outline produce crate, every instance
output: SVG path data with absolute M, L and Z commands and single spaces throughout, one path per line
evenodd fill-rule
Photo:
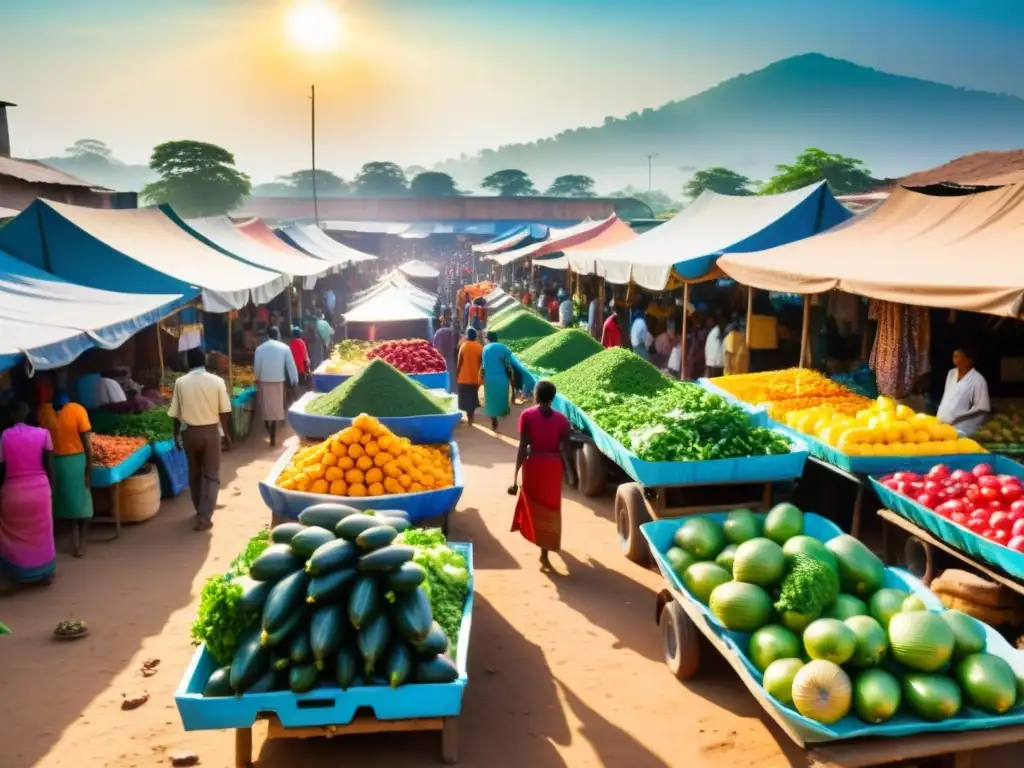
M 227 697 L 206 698 L 201 695 L 207 680 L 217 665 L 203 645 L 197 649 L 175 692 L 175 701 L 184 729 L 188 731 L 250 728 L 261 717 L 273 713 L 285 728 L 351 724 L 361 707 L 371 709 L 378 720 L 390 721 L 417 718 L 445 718 L 460 715 L 465 687 L 468 682 L 468 656 L 474 594 L 472 544 L 452 542 L 449 546 L 466 557 L 470 580 L 457 642 L 455 659 L 460 678 L 449 684 L 406 684 L 393 689 L 387 686 L 353 686 L 346 690 L 324 684 L 305 694 L 283 691 Z
M 706 378 L 698 378 L 698 383 L 701 387 L 714 394 L 718 395 L 731 404 L 739 407 L 746 411 L 750 415 L 756 426 L 769 426 L 769 419 L 766 407 L 749 403 L 738 398 L 710 381 Z
M 411 521 L 415 523 L 443 516 L 447 519 L 447 515 L 454 510 L 463 492 L 464 480 L 459 450 L 456 442 L 449 442 L 455 484 L 451 487 L 414 493 L 390 495 L 375 497 L 342 497 L 281 489 L 274 483 L 300 446 L 296 445 L 285 452 L 270 470 L 267 476 L 259 485 L 262 498 L 275 516 L 294 521 L 303 510 L 315 504 L 329 502 L 343 504 L 360 510 L 375 509 L 395 509 L 407 512 Z
M 152 445 L 147 443 L 138 449 L 119 464 L 113 467 L 101 467 L 93 466 L 90 475 L 91 486 L 96 489 L 109 488 L 121 482 L 131 476 L 149 461 L 152 455 Z
M 927 508 L 916 501 L 886 487 L 873 476 L 870 481 L 882 505 L 910 521 L 969 556 L 998 567 L 1013 578 L 1024 579 L 1024 555 L 983 537 Z M 981 462 L 990 464 L 997 474 L 1006 474 L 1024 478 L 1024 466 L 1006 457 L 989 455 L 981 457 L 973 455 L 955 457 L 954 461 L 945 463 L 953 469 L 969 469 Z
M 444 390 L 433 390 L 432 395 L 449 399 L 451 409 L 449 413 L 406 417 L 375 417 L 382 425 L 398 436 L 405 437 L 418 444 L 429 443 L 446 443 L 451 441 L 456 426 L 461 422 L 462 414 L 457 410 L 455 398 Z M 303 438 L 324 439 L 351 425 L 353 419 L 346 417 L 326 416 L 306 413 L 305 409 L 308 403 L 320 396 L 318 392 L 308 392 L 301 397 L 287 410 L 287 420 L 292 429 Z
M 326 372 L 327 363 L 325 362 L 312 372 L 313 390 L 320 393 L 329 392 L 350 378 L 355 374 L 334 374 Z M 446 371 L 437 373 L 404 374 L 429 389 L 447 389 L 449 375 Z
M 688 618 L 737 671 L 744 683 L 784 730 L 801 745 L 868 737 L 903 737 L 926 732 L 941 733 L 995 728 L 1024 724 L 1024 706 L 1018 706 L 1001 715 L 995 716 L 965 707 L 957 717 L 939 722 L 931 722 L 902 713 L 879 725 L 868 725 L 851 714 L 829 726 L 801 716 L 796 710 L 784 705 L 769 695 L 762 685 L 762 674 L 745 655 L 750 635 L 726 630 L 705 605 L 692 596 L 666 559 L 664 552 L 672 545 L 674 534 L 684 521 L 664 520 L 644 524 L 641 528 L 660 571 L 668 583 L 669 590 Z M 945 608 L 935 595 L 909 573 L 900 569 L 886 567 L 884 587 L 900 589 L 918 596 L 932 612 L 943 612 Z M 1020 679 L 1024 675 L 1024 654 L 1014 649 L 1003 636 L 985 624 L 987 651 L 1006 659 Z M 843 532 L 829 520 L 807 512 L 804 516 L 804 534 L 826 542 Z M 727 517 L 726 512 L 705 515 L 721 523 Z
M 808 452 L 803 440 L 789 433 L 785 433 L 791 444 L 791 451 L 787 454 L 701 461 L 677 462 L 655 462 L 642 460 L 601 429 L 591 418 L 563 396 L 558 393 L 552 407 L 565 415 L 574 426 L 590 435 L 598 449 L 636 482 L 644 487 L 662 487 L 698 484 L 705 485 L 721 483 L 756 483 L 788 480 L 801 477 Z

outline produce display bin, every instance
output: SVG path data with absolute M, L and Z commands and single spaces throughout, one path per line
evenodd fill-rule
M 444 390 L 433 390 L 431 394 L 449 399 L 451 409 L 449 413 L 406 417 L 376 417 L 381 424 L 395 434 L 409 439 L 415 443 L 446 443 L 451 441 L 456 426 L 461 422 L 462 414 L 457 410 L 455 398 Z M 305 438 L 320 439 L 326 438 L 351 425 L 353 419 L 348 417 L 326 416 L 306 413 L 305 409 L 308 403 L 320 396 L 318 392 L 308 392 L 291 405 L 287 412 L 287 420 L 290 427 L 299 435 Z
M 152 455 L 152 445 L 148 443 L 138 449 L 119 464 L 113 467 L 103 467 L 93 466 L 90 475 L 91 487 L 99 489 L 112 487 L 131 476 L 149 461 Z
M 902 713 L 879 725 L 868 725 L 851 714 L 829 726 L 806 718 L 769 695 L 762 685 L 762 675 L 746 656 L 750 635 L 726 630 L 705 605 L 690 594 L 663 554 L 672 544 L 674 534 L 683 521 L 663 520 L 645 524 L 641 528 L 660 571 L 667 582 L 670 596 L 668 604 L 659 599 L 660 611 L 669 610 L 673 599 L 685 613 L 684 619 L 701 632 L 738 672 L 742 681 L 788 735 L 801 745 L 871 737 L 899 738 L 922 733 L 944 733 L 997 728 L 1024 724 L 1024 707 L 1018 706 L 1001 715 L 991 715 L 965 707 L 958 716 L 941 722 L 931 722 Z M 900 569 L 886 568 L 884 586 L 899 589 L 918 596 L 932 612 L 943 612 L 945 608 L 936 596 L 910 574 Z M 984 624 L 988 651 L 1005 659 L 1020 679 L 1024 674 L 1024 654 L 1014 649 L 1002 635 Z M 814 514 L 804 514 L 804 533 L 825 542 L 840 535 L 843 531 L 826 519 Z M 726 512 L 706 516 L 721 522 L 726 518 Z M 696 640 L 691 636 L 689 640 L 692 647 Z
M 326 372 L 327 363 L 325 362 L 312 372 L 313 387 L 316 392 L 329 392 L 350 378 L 353 374 L 335 374 Z M 450 375 L 446 372 L 411 374 L 404 374 L 428 389 L 446 389 Z
M 263 715 L 274 714 L 286 729 L 327 725 L 344 725 L 352 722 L 360 708 L 370 708 L 378 720 L 398 720 L 414 718 L 445 718 L 458 716 L 461 711 L 463 696 L 468 680 L 468 658 L 474 594 L 472 544 L 452 542 L 450 547 L 466 557 L 470 578 L 470 583 L 457 640 L 455 661 L 459 672 L 458 681 L 442 684 L 406 684 L 393 689 L 387 686 L 353 686 L 346 690 L 324 684 L 307 693 L 299 694 L 287 691 L 209 698 L 202 695 L 207 680 L 217 665 L 203 645 L 195 652 L 175 692 L 175 701 L 184 729 L 188 731 L 251 728 Z
M 713 383 L 708 379 L 703 377 L 698 379 L 697 383 L 706 390 L 721 397 L 731 404 L 740 407 L 749 414 L 756 426 L 773 426 L 773 424 L 769 424 L 770 420 L 765 406 L 755 405 L 742 400 Z
M 447 527 L 447 517 L 455 508 L 463 492 L 464 480 L 459 450 L 456 442 L 450 442 L 451 459 L 454 475 L 454 483 L 452 487 L 421 492 L 373 497 L 343 497 L 280 489 L 275 483 L 278 477 L 288 464 L 299 446 L 295 446 L 286 451 L 270 470 L 267 476 L 259 485 L 262 498 L 275 516 L 295 521 L 303 510 L 315 504 L 330 502 L 343 504 L 360 510 L 373 509 L 395 509 L 407 512 L 411 521 L 415 523 L 443 516 Z

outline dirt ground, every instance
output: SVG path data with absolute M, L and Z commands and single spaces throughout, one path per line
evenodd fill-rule
M 563 552 L 554 575 L 540 573 L 535 549 L 509 528 L 514 500 L 507 495 L 515 453 L 514 420 L 505 420 L 501 436 L 462 424 L 457 435 L 465 467 L 466 486 L 449 538 L 474 544 L 476 574 L 468 685 L 459 726 L 460 765 L 468 768 L 584 766 L 759 768 L 805 765 L 805 757 L 767 719 L 728 666 L 709 654 L 697 680 L 683 686 L 666 671 L 653 605 L 662 578 L 627 561 L 617 548 L 609 498 L 588 501 L 569 491 L 564 509 Z M 192 653 L 188 637 L 202 583 L 209 575 L 224 571 L 247 539 L 270 520 L 256 486 L 278 454 L 255 433 L 223 459 L 221 504 L 211 535 L 193 533 L 187 494 L 165 503 L 157 518 L 126 530 L 120 540 L 93 544 L 84 559 L 73 559 L 63 538 L 56 583 L 0 600 L 0 617 L 15 633 L 0 640 L 0 763 L 6 768 L 168 765 L 172 753 L 197 752 L 203 766 L 232 767 L 234 739 L 230 732 L 184 732 L 172 696 Z M 260 768 L 339 765 L 398 768 L 439 764 L 438 734 L 396 734 L 264 743 L 264 731 L 257 727 L 254 750 Z M 57 643 L 48 636 L 57 622 L 70 617 L 87 621 L 91 635 L 73 643 Z M 150 701 L 134 711 L 121 710 L 122 695 L 146 691 Z M 143 661 L 160 660 L 154 677 L 142 677 Z

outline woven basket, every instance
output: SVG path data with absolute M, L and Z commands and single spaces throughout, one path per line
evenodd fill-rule
M 152 464 L 147 464 L 137 473 L 126 479 L 118 485 L 120 520 L 125 523 L 138 523 L 146 521 L 156 515 L 160 511 L 161 497 L 161 491 L 158 473 Z

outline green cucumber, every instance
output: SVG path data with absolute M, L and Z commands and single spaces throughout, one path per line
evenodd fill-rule
M 260 645 L 260 636 L 257 631 L 249 630 L 244 635 L 234 655 L 230 668 L 230 684 L 235 693 L 243 693 L 264 674 L 269 666 L 270 658 L 269 651 Z
M 393 611 L 393 618 L 395 629 L 399 636 L 411 643 L 421 643 L 426 639 L 432 628 L 433 619 L 429 597 L 421 586 L 414 591 L 397 595 Z
M 384 518 L 385 524 L 395 529 L 399 534 L 411 528 L 412 524 L 408 519 L 388 516 Z
M 304 564 L 304 559 L 298 555 L 286 544 L 275 544 L 267 548 L 252 564 L 250 568 L 250 576 L 253 580 L 275 582 L 301 569 Z
M 307 529 L 307 526 L 297 522 L 285 523 L 272 528 L 270 536 L 272 543 L 279 544 L 290 544 L 292 538 L 299 533 Z
M 341 646 L 345 636 L 345 618 L 341 607 L 337 605 L 327 605 L 316 610 L 310 620 L 309 638 L 315 664 L 319 670 L 323 670 L 327 664 Z
M 297 631 L 290 637 L 288 645 L 288 655 L 291 662 L 295 664 L 306 664 L 312 661 L 312 651 L 308 632 L 302 631 Z
M 376 664 L 384 655 L 391 637 L 390 625 L 386 616 L 382 614 L 378 616 L 358 633 L 357 645 L 364 662 L 364 671 L 367 676 L 372 676 Z
M 306 603 L 313 605 L 317 605 L 340 598 L 358 574 L 355 570 L 348 568 L 342 568 L 311 578 L 307 590 Z
M 265 602 L 262 615 L 262 627 L 270 635 L 290 618 L 305 602 L 309 578 L 304 571 L 298 570 L 278 582 L 272 589 Z
M 305 566 L 306 572 L 314 576 L 322 575 L 346 566 L 354 562 L 358 555 L 358 550 L 353 543 L 343 539 L 337 539 L 321 546 L 311 555 Z
M 374 513 L 379 517 L 394 518 L 409 520 L 410 518 L 409 513 L 404 510 L 378 510 Z
M 415 554 L 415 549 L 407 545 L 393 544 L 368 553 L 359 558 L 357 566 L 360 571 L 367 572 L 388 572 L 396 569 L 411 561 Z
M 393 592 L 407 592 L 415 590 L 426 578 L 426 571 L 418 564 L 410 560 L 401 564 L 398 569 L 386 576 L 387 585 Z M 380 550 L 365 557 L 380 557 L 382 553 L 387 553 L 387 551 L 403 545 L 393 545 L 384 550 Z
M 268 647 L 274 647 L 282 645 L 288 640 L 302 623 L 308 620 L 308 613 L 304 604 L 272 632 L 263 631 L 260 636 L 260 641 L 263 646 Z
M 332 531 L 345 518 L 352 515 L 361 514 L 360 511 L 344 505 L 335 503 L 323 503 L 309 507 L 299 514 L 299 521 L 307 526 L 313 526 Z
M 444 630 L 437 621 L 434 621 L 429 632 L 425 638 L 414 646 L 416 651 L 425 656 L 430 657 L 448 652 L 449 639 Z
M 354 541 L 359 534 L 371 528 L 380 526 L 380 519 L 376 516 L 364 514 L 358 514 L 347 517 L 339 522 L 333 531 L 338 538 Z
M 235 692 L 230 683 L 230 667 L 220 667 L 211 674 L 206 683 L 202 695 L 205 697 L 225 697 L 234 695 Z
M 239 605 L 246 610 L 256 613 L 260 613 L 270 592 L 274 586 L 274 582 L 264 581 L 259 581 L 246 577 L 239 577 L 231 581 L 242 586 L 243 594 Z
M 349 647 L 342 647 L 335 656 L 334 668 L 336 681 L 340 688 L 345 690 L 354 684 L 359 673 L 360 664 L 361 660 L 359 654 L 353 649 Z
M 292 692 L 297 693 L 305 693 L 313 689 L 316 685 L 319 673 L 315 665 L 311 664 L 304 665 L 294 665 L 290 668 L 289 675 L 289 687 Z
M 386 661 L 385 671 L 388 682 L 391 688 L 396 688 L 409 680 L 412 673 L 413 658 L 409 649 L 405 644 L 397 643 L 392 649 Z
M 362 575 L 356 581 L 349 596 L 348 605 L 348 617 L 351 624 L 354 628 L 359 629 L 365 626 L 381 611 L 382 596 L 376 578 L 372 576 Z
M 331 531 L 316 527 L 310 527 L 298 534 L 291 540 L 290 545 L 295 552 L 299 555 L 308 558 L 321 546 L 337 539 Z
M 291 662 L 291 661 L 286 651 L 276 648 L 271 651 L 271 661 L 270 666 L 271 670 L 278 672 L 287 669 Z
M 245 691 L 246 694 L 264 693 L 272 691 L 276 689 L 281 676 L 279 670 L 268 668 L 267 672 L 264 674 Z
M 397 530 L 389 525 L 377 525 L 363 531 L 356 537 L 355 541 L 357 545 L 362 551 L 371 552 L 386 547 L 392 543 L 397 535 Z
M 459 676 L 458 669 L 452 660 L 444 655 L 439 655 L 430 659 L 422 660 L 416 665 L 415 678 L 418 683 L 450 683 L 457 680 Z

